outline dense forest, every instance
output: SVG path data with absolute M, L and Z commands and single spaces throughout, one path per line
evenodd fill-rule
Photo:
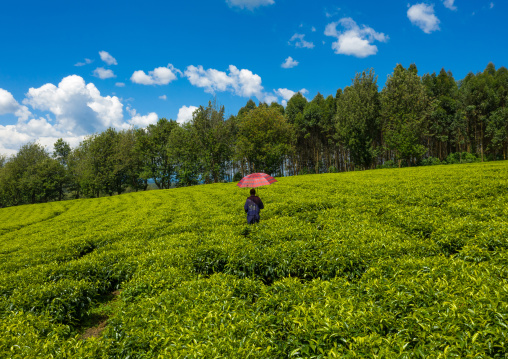
M 57 200 L 118 194 L 127 191 L 146 190 L 152 180 L 158 189 L 237 180 L 250 172 L 264 172 L 277 176 L 360 170 L 366 169 L 506 159 L 508 147 L 508 71 L 504 66 L 498 69 L 490 62 L 482 73 L 470 73 L 462 80 L 456 81 L 451 72 L 444 71 L 420 76 L 414 64 L 406 68 L 398 64 L 380 92 L 377 83 L 377 77 L 372 69 L 356 74 L 351 85 L 325 98 L 319 92 L 310 102 L 300 93 L 296 93 L 284 107 L 277 103 L 259 103 L 249 100 L 236 116 L 225 117 L 225 108 L 212 102 L 195 110 L 191 122 L 183 124 L 163 118 L 148 127 L 117 131 L 112 128 L 88 137 L 73 150 L 62 138 L 55 143 L 53 154 L 35 142 L 25 144 L 11 159 L 0 155 L 0 207 Z

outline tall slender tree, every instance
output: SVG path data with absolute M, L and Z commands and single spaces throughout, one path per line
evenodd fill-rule
M 427 150 L 424 144 L 424 135 L 426 134 L 428 121 L 432 108 L 432 104 L 427 94 L 427 92 L 417 72 L 416 66 L 411 65 L 407 70 L 400 64 L 395 67 L 393 74 L 388 79 L 382 91 L 381 99 L 382 119 L 383 117 L 382 129 L 383 139 L 389 150 L 393 151 L 400 167 L 402 160 L 406 160 L 409 167 L 413 161 L 424 155 Z
M 375 146 L 375 140 L 378 135 L 380 127 L 380 102 L 376 77 L 372 69 L 367 72 L 357 73 L 354 78 L 351 86 L 346 88 L 337 101 L 336 128 L 339 139 L 349 151 L 352 163 L 357 166 L 367 168 L 371 166 L 376 155 Z

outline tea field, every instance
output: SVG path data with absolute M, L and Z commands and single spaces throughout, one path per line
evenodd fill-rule
M 487 163 L 395 169 L 279 178 L 277 183 L 258 191 L 265 205 L 259 225 L 247 226 L 243 206 L 248 191 L 230 183 L 134 193 L 117 196 L 5 208 L 0 211 L 0 358 L 508 358 L 508 162 Z M 84 335 L 88 327 L 101 327 L 92 335 Z

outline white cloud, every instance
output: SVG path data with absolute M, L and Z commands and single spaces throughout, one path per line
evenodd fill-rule
M 19 108 L 19 104 L 14 98 L 11 93 L 5 90 L 0 88 L 0 115 L 11 113 L 13 113 Z
M 244 69 L 239 70 L 236 66 L 232 65 L 229 66 L 229 74 L 215 69 L 209 69 L 205 70 L 201 65 L 197 66 L 189 65 L 184 73 L 192 85 L 205 89 L 205 92 L 212 93 L 218 92 L 231 91 L 239 96 L 246 97 L 256 96 L 258 99 L 262 99 L 264 95 L 260 76 L 251 72 L 250 70 Z
M 343 18 L 338 21 L 328 24 L 325 29 L 324 35 L 337 38 L 337 40 L 331 44 L 336 54 L 352 55 L 361 58 L 376 54 L 378 50 L 376 45 L 371 45 L 375 41 L 385 42 L 388 41 L 389 37 L 383 33 L 379 33 L 369 27 L 364 25 L 360 28 L 352 18 Z M 338 31 L 336 26 L 340 24 L 345 29 L 342 31 Z
M 62 135 L 62 132 L 58 130 L 49 123 L 47 119 L 43 117 L 38 118 L 40 119 L 32 119 L 27 122 L 18 123 L 17 130 L 31 137 L 58 137 Z
M 454 1 L 456 0 L 444 0 L 443 3 L 443 5 L 447 8 L 451 10 L 457 10 L 457 8 L 458 7 L 454 6 Z
M 106 69 L 102 67 L 99 67 L 94 70 L 93 75 L 101 79 L 105 79 L 112 78 L 116 77 L 111 69 Z
M 120 87 L 125 87 L 125 83 L 121 82 L 117 82 L 115 85 L 115 86 Z
M 264 98 L 263 97 L 263 102 L 268 103 L 266 104 L 271 104 L 273 102 L 278 102 L 278 97 L 271 94 L 266 94 Z
M 490 7 L 491 10 L 494 6 L 494 4 L 495 3 L 491 2 L 489 7 Z
M 282 98 L 287 101 L 288 100 L 294 95 L 298 92 L 299 92 L 303 95 L 305 95 L 309 91 L 304 88 L 296 92 L 288 89 L 286 88 L 279 88 L 278 90 L 274 90 L 275 93 Z
M 439 30 L 439 26 L 440 20 L 436 17 L 434 13 L 434 9 L 433 5 L 428 5 L 424 3 L 419 3 L 421 4 L 416 4 L 410 7 L 407 12 L 407 15 L 411 22 L 413 24 L 421 28 L 425 33 L 430 34 L 431 32 Z
M 291 38 L 288 43 L 291 45 L 294 40 L 294 46 L 298 48 L 310 48 L 310 49 L 314 48 L 314 44 L 305 40 L 304 39 L 305 35 L 303 34 L 301 34 L 295 33 Z
M 167 100 L 167 96 L 166 95 L 162 95 L 158 97 L 159 99 L 163 100 Z
M 17 130 L 17 126 L 13 125 L 9 125 L 5 126 L 0 125 L 0 155 L 9 155 L 7 156 L 15 155 L 20 146 L 25 143 L 29 142 L 32 139 L 29 135 L 22 133 Z
M 51 153 L 53 150 L 53 146 L 58 138 L 62 138 L 73 147 L 77 146 L 84 138 L 86 136 L 77 136 L 57 130 L 46 118 L 42 117 L 38 119 L 32 119 L 27 122 L 19 122 L 15 125 L 0 126 L 0 154 L 15 155 L 21 146 L 31 141 L 35 141 L 46 147 Z
M 84 135 L 104 130 L 109 127 L 121 127 L 123 120 L 123 106 L 117 96 L 109 96 L 103 97 L 93 83 L 86 84 L 82 77 L 75 75 L 65 77 L 57 86 L 50 83 L 44 85 L 39 88 L 30 88 L 23 103 L 31 106 L 35 109 L 51 112 L 55 116 L 56 122 L 53 126 L 59 131 L 79 135 Z
M 86 57 L 84 62 L 79 62 L 74 65 L 75 66 L 84 66 L 88 64 L 90 64 L 94 61 L 92 60 L 87 58 Z
M 181 124 L 188 122 L 192 120 L 194 111 L 195 111 L 199 108 L 195 106 L 182 106 L 179 110 L 176 121 Z
M 147 115 L 143 116 L 137 114 L 135 110 L 133 110 L 131 119 L 128 122 L 130 125 L 142 128 L 146 128 L 148 125 L 152 124 L 156 124 L 158 120 L 158 116 L 156 112 L 152 112 Z
M 272 5 L 275 3 L 274 0 L 226 0 L 226 3 L 231 7 L 237 7 L 241 9 L 248 8 L 246 9 L 252 10 L 256 8 L 261 6 Z
M 123 105 L 117 96 L 102 96 L 93 83 L 86 84 L 83 78 L 75 74 L 62 79 L 58 86 L 48 83 L 38 88 L 30 88 L 25 98 L 22 102 L 25 106 L 19 104 L 8 91 L 0 89 L 0 115 L 14 113 L 18 118 L 17 124 L 13 125 L 0 126 L 0 154 L 14 155 L 22 145 L 30 141 L 36 141 L 45 146 L 51 151 L 53 145 L 58 138 L 62 138 L 75 148 L 87 135 L 103 131 L 109 127 L 113 127 L 119 130 L 127 129 L 132 126 L 145 127 L 150 124 L 157 122 L 158 118 L 157 114 L 153 112 L 143 116 L 128 106 L 126 110 L 130 115 L 130 120 L 124 120 Z M 34 118 L 27 106 L 31 106 L 35 110 L 48 113 Z
M 134 83 L 146 85 L 166 85 L 173 81 L 177 79 L 177 74 L 182 75 L 181 71 L 175 68 L 169 63 L 167 67 L 160 67 L 156 68 L 152 71 L 149 71 L 148 75 L 142 70 L 135 71 L 131 77 L 131 81 Z
M 117 60 L 107 52 L 105 51 L 100 51 L 99 54 L 101 58 L 101 60 L 105 62 L 109 65 L 117 65 Z
M 299 63 L 299 62 L 294 60 L 290 55 L 281 66 L 283 68 L 291 68 L 296 67 Z
M 282 98 L 281 104 L 285 107 L 287 105 L 287 101 L 291 99 L 297 92 L 302 93 L 300 94 L 305 95 L 309 91 L 304 88 L 296 92 L 288 89 L 286 88 L 280 88 L 276 90 L 274 90 L 274 93 L 278 96 Z
M 11 93 L 5 90 L 0 88 L 0 115 L 8 114 L 12 113 L 21 121 L 25 121 L 32 115 L 28 108 L 19 104 L 14 98 Z
M 311 29 L 312 32 L 316 32 L 316 29 L 313 25 Z

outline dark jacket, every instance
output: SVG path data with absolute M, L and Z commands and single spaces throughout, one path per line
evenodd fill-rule
M 264 206 L 261 200 L 258 196 L 251 196 L 249 197 L 248 197 L 244 206 L 244 209 L 247 214 L 247 221 L 249 224 L 259 222 L 260 218 L 259 214 L 260 210 L 264 208 Z

